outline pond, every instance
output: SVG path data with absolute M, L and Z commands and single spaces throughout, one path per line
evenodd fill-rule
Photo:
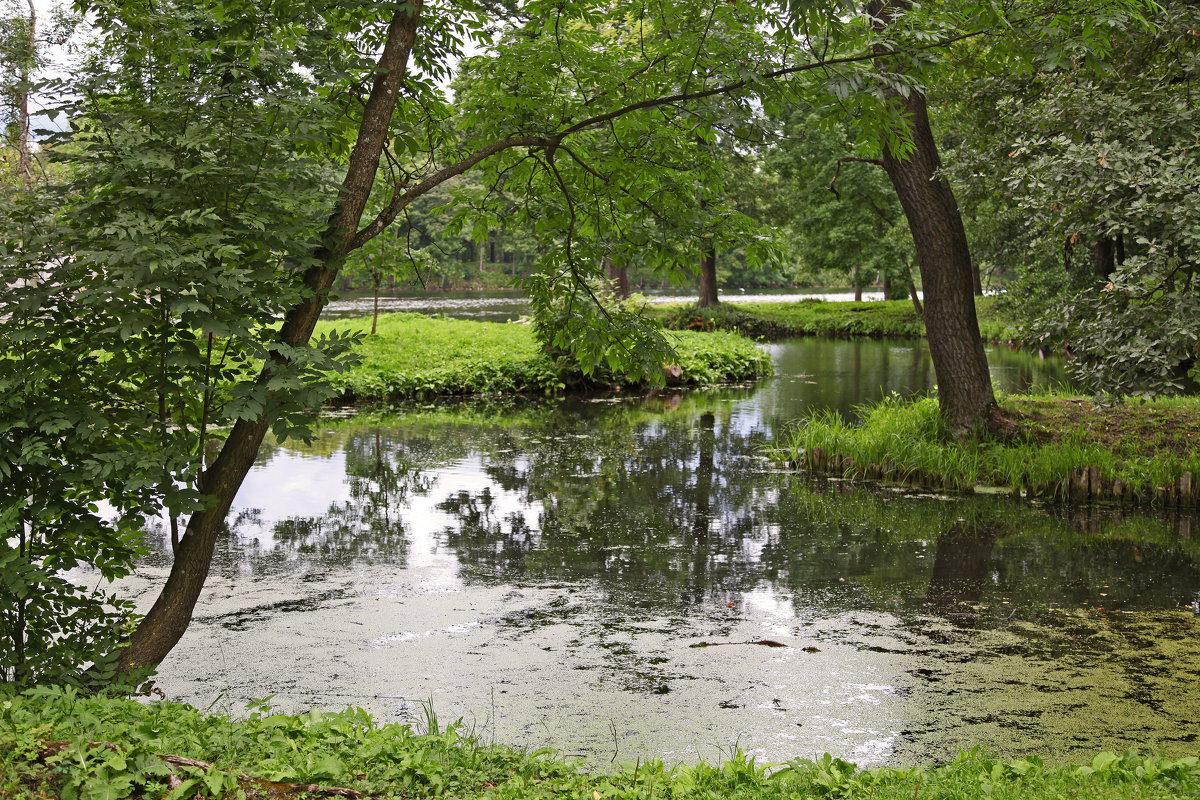
M 761 448 L 807 407 L 852 408 L 885 393 L 925 391 L 933 374 L 922 343 L 824 340 L 771 344 L 778 376 L 758 385 L 630 399 L 606 396 L 507 405 L 447 404 L 414 408 L 393 417 L 331 419 L 311 446 L 267 444 L 239 496 L 195 620 L 158 675 L 168 697 L 232 713 L 269 694 L 280 711 L 363 705 L 381 720 L 421 722 L 430 708 L 443 723 L 459 718 L 484 741 L 556 749 L 600 769 L 639 759 L 719 760 L 738 748 L 770 762 L 831 753 L 866 766 L 946 760 L 965 745 L 1056 759 L 1087 758 L 1097 750 L 1137 747 L 1176 756 L 1195 751 L 1200 724 L 1200 547 L 1192 537 L 1194 520 L 1115 511 L 1045 509 L 995 496 L 952 497 L 853 490 L 838 482 L 812 482 L 769 464 Z M 997 383 L 1011 389 L 1062 380 L 1055 365 L 1005 351 L 991 351 Z M 160 531 L 149 536 L 155 548 L 126 586 L 143 604 L 151 601 L 170 560 Z

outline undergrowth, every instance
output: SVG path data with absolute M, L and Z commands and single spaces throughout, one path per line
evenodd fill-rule
M 1078 766 L 1048 766 L 1035 756 L 1003 761 L 976 750 L 965 752 L 949 764 L 935 767 L 862 769 L 832 756 L 765 766 L 739 752 L 717 765 L 670 766 L 658 761 L 627 765 L 611 775 L 588 774 L 551 753 L 482 745 L 454 725 L 439 727 L 431 717 L 423 733 L 397 724 L 378 725 L 359 708 L 339 713 L 272 714 L 264 703 L 255 704 L 244 722 L 207 715 L 183 705 L 81 696 L 69 689 L 35 689 L 19 695 L 0 690 L 0 796 L 23 799 L 55 797 L 67 800 L 119 800 L 126 797 L 209 798 L 324 796 L 399 798 L 499 798 L 561 797 L 594 800 L 605 798 L 740 798 L 760 800 L 779 798 L 909 799 L 915 797 L 1044 799 L 1066 797 L 1145 800 L 1193 797 L 1200 791 L 1200 759 L 1189 757 L 1174 760 L 1105 752 Z

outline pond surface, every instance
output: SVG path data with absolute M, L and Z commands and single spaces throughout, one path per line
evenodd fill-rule
M 1110 511 L 1050 511 L 999 497 L 949 497 L 851 491 L 838 482 L 814 483 L 771 466 L 760 449 L 797 415 L 813 406 L 844 409 L 887 392 L 923 392 L 933 378 L 920 342 L 802 340 L 770 346 L 779 376 L 756 386 L 631 399 L 579 398 L 516 406 L 432 405 L 392 418 L 331 420 L 311 446 L 268 444 L 243 488 L 192 626 L 160 671 L 159 682 L 170 698 L 236 713 L 252 698 L 270 696 L 281 711 L 363 705 L 381 720 L 422 721 L 426 702 L 444 723 L 461 717 L 482 739 L 527 747 L 551 746 L 603 770 L 613 762 L 720 760 L 736 747 L 772 762 L 830 752 L 865 766 L 945 760 L 963 746 L 1067 760 L 1131 746 L 1176 755 L 1195 752 L 1200 723 L 1200 556 L 1194 520 Z M 998 383 L 1012 389 L 1061 380 L 1054 366 L 1005 351 L 990 353 Z M 161 536 L 151 536 L 155 549 L 126 587 L 148 605 L 170 562 Z

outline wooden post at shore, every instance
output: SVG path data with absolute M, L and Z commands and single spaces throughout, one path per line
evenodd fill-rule
M 1067 495 L 1070 501 L 1074 503 L 1086 503 L 1089 499 L 1088 476 L 1088 470 L 1080 468 L 1072 471 L 1068 477 L 1068 490 Z

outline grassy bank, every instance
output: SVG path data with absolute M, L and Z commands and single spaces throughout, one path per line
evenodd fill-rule
M 381 314 L 376 335 L 366 337 L 358 349 L 363 361 L 349 372 L 332 379 L 348 400 L 392 400 L 448 395 L 515 393 L 549 394 L 590 384 L 577 367 L 557 362 L 543 351 L 530 326 L 437 318 L 414 314 Z M 716 337 L 685 331 L 669 333 L 669 339 L 676 352 L 680 375 L 671 382 L 690 385 L 740 382 L 757 378 L 770 372 L 770 359 L 749 340 L 731 333 Z M 370 331 L 369 318 L 320 323 L 317 334 L 336 328 Z M 603 386 L 613 382 L 600 376 Z
M 612 775 L 593 775 L 574 768 L 556 756 L 482 745 L 452 726 L 419 734 L 403 726 L 374 724 L 365 712 L 353 710 L 337 714 L 274 715 L 259 708 L 241 723 L 179 705 L 77 697 L 69 692 L 44 690 L 22 695 L 0 694 L 0 797 L 116 800 L 127 797 L 204 798 L 330 796 L 358 798 L 600 798 L 739 798 L 767 800 L 790 798 L 894 799 L 991 797 L 1036 800 L 1067 797 L 1144 800 L 1195 797 L 1200 790 L 1200 761 L 1195 757 L 1171 760 L 1102 753 L 1081 766 L 1046 766 L 1036 757 L 1000 761 L 979 753 L 964 754 L 947 766 L 864 770 L 831 757 L 766 768 L 736 753 L 724 765 L 668 766 L 656 761 L 629 766 Z
M 932 397 L 911 401 L 893 397 L 862 410 L 860 421 L 850 421 L 835 413 L 816 413 L 798 425 L 780 445 L 775 456 L 815 472 L 940 488 L 969 489 L 980 485 L 1004 487 L 1040 497 L 1074 501 L 1101 500 L 1195 507 L 1197 494 L 1192 481 L 1200 474 L 1200 397 L 1135 401 L 1125 405 L 1101 407 L 1081 397 L 1046 394 L 1000 397 L 1001 408 L 992 417 L 989 435 L 960 444 L 949 440 Z
M 755 338 L 776 339 L 807 335 L 830 336 L 923 337 L 925 332 L 924 323 L 909 300 L 856 302 L 836 302 L 815 299 L 791 303 L 723 303 L 711 308 L 699 309 L 694 306 L 653 306 L 652 311 L 668 328 L 699 330 L 735 330 Z M 1015 338 L 1015 325 L 996 308 L 996 297 L 976 298 L 976 306 L 982 335 L 988 341 L 1009 342 Z

